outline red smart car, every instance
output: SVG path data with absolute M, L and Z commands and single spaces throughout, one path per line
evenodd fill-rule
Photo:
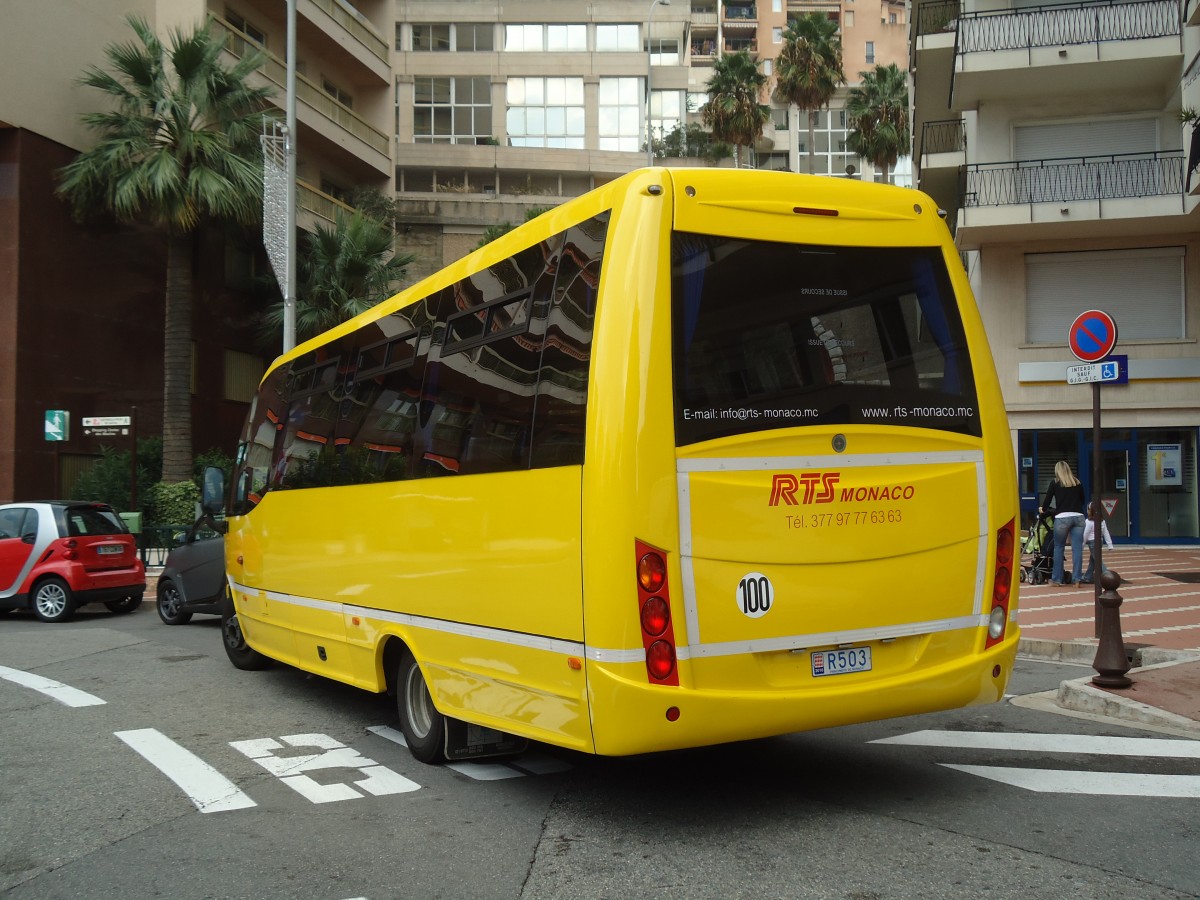
M 0 612 L 31 608 L 42 621 L 59 622 L 69 619 L 81 603 L 102 602 L 114 613 L 131 612 L 141 604 L 146 585 L 145 570 L 139 557 L 134 538 L 115 511 L 106 504 L 92 502 L 52 501 L 0 504 Z

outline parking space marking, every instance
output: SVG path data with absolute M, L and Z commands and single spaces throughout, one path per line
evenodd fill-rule
M 230 742 L 232 746 L 254 761 L 311 802 L 319 804 L 359 798 L 363 796 L 354 786 L 376 797 L 419 790 L 421 786 L 325 734 L 308 733 L 284 736 L 278 740 L 267 738 Z M 353 782 L 354 787 L 343 783 L 322 784 L 303 772 L 338 768 L 354 770 L 367 777 Z M 285 744 L 292 748 L 313 748 L 319 752 L 282 756 L 277 755 L 276 751 L 285 749 Z
M 130 731 L 116 732 L 116 736 L 164 774 L 184 792 L 202 814 L 249 808 L 258 804 L 210 765 L 155 729 L 139 729 Z
M 69 707 L 81 707 L 105 705 L 106 701 L 85 692 L 48 678 L 16 669 L 0 666 L 0 678 L 37 691 Z

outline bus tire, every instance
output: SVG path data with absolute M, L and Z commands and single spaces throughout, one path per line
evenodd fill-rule
M 435 764 L 444 761 L 445 733 L 445 718 L 435 707 L 421 670 L 411 652 L 406 649 L 401 654 L 397 670 L 396 685 L 397 708 L 401 729 L 411 753 L 420 763 Z
M 248 645 L 241 630 L 237 615 L 232 602 L 227 600 L 222 609 L 221 624 L 223 643 L 227 656 L 236 669 L 251 671 L 264 669 L 270 665 L 271 660 Z

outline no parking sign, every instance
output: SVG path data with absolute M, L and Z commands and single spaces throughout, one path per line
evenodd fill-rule
M 1115 321 L 1108 313 L 1098 310 L 1089 310 L 1079 315 L 1069 328 L 1069 346 L 1075 357 L 1085 363 L 1094 363 L 1103 359 L 1111 353 L 1115 346 L 1117 338 L 1117 329 Z

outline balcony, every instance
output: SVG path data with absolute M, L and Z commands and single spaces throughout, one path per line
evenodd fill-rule
M 693 3 L 690 11 L 689 18 L 693 31 L 697 29 L 710 30 L 715 30 L 718 23 L 717 5 L 714 3 L 706 5 Z
M 355 212 L 354 208 L 330 195 L 319 190 L 301 179 L 296 180 L 296 202 L 298 210 L 297 223 L 301 229 L 311 232 L 315 230 L 314 225 L 319 223 L 328 227 L 334 225 L 339 211 L 348 216 Z
M 690 47 L 690 64 L 696 66 L 710 66 L 714 64 L 718 55 L 719 43 L 714 39 L 692 40 Z
M 296 10 L 304 20 L 313 24 L 316 29 L 304 29 L 304 40 L 311 44 L 323 55 L 334 56 L 334 47 L 347 54 L 360 66 L 382 83 L 391 83 L 390 49 L 388 43 L 365 17 L 345 4 L 332 0 L 302 0 Z
M 326 149 L 351 154 L 355 160 L 369 165 L 375 174 L 389 175 L 391 171 L 390 140 L 388 136 L 328 94 L 316 83 L 297 72 L 296 80 L 297 118 L 299 126 L 311 129 L 311 136 L 320 138 Z M 222 19 L 210 15 L 210 26 L 217 35 L 224 35 L 229 38 L 226 51 L 237 57 L 249 47 L 262 52 L 265 58 L 258 72 L 277 89 L 272 102 L 282 110 L 286 101 L 286 64 L 257 43 Z M 301 147 L 306 141 L 302 134 L 299 139 Z
M 1132 227 L 1141 233 L 1171 233 L 1188 229 L 1184 196 L 1185 170 L 1183 151 L 1170 151 L 967 165 L 961 171 L 964 185 L 958 219 L 958 243 L 965 250 L 983 243 L 1015 239 L 1112 236 L 1129 233 Z
M 965 124 L 961 118 L 926 122 L 915 134 L 919 144 L 913 150 L 918 164 L 919 188 L 934 197 L 942 207 L 949 209 L 955 208 L 960 191 L 959 179 L 961 170 L 966 165 L 966 135 Z
M 757 28 L 757 5 L 736 6 L 727 4 L 724 8 L 724 23 L 726 27 L 753 29 Z
M 1012 10 L 963 13 L 958 17 L 954 45 L 954 67 L 949 106 L 953 110 L 973 109 L 986 100 L 1028 100 L 1052 94 L 1085 91 L 1091 95 L 1142 90 L 1161 93 L 1177 80 L 1182 58 L 1180 12 L 1177 0 L 1142 0 L 1138 2 L 1101 1 L 1069 6 L 1039 6 Z
M 752 58 L 757 58 L 758 53 L 757 38 L 727 38 L 724 42 L 724 53 L 737 53 L 745 50 Z

